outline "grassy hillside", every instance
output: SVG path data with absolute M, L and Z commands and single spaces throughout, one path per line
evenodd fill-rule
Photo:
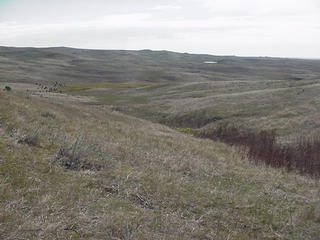
M 1 47 L 0 52 L 0 88 L 10 84 L 15 89 L 31 90 L 33 94 L 45 94 L 49 91 L 87 97 L 87 102 L 106 106 L 139 117 L 175 127 L 209 128 L 225 122 L 237 123 L 241 126 L 257 129 L 276 129 L 279 136 L 297 137 L 311 134 L 319 130 L 319 112 L 320 68 L 320 60 L 265 58 L 245 58 L 230 56 L 218 56 L 143 50 L 144 51 L 106 51 L 59 48 L 36 49 L 32 48 L 9 48 Z
M 280 158 L 290 149 L 292 154 L 298 152 L 292 145 L 285 145 L 303 137 L 316 135 L 320 129 L 319 99 L 320 81 L 320 60 L 312 60 L 200 55 L 162 51 L 104 51 L 63 48 L 49 48 L 45 49 L 0 47 L 0 239 L 119 239 L 123 240 L 138 239 L 318 239 L 320 234 L 320 199 L 319 180 L 280 168 L 274 169 L 261 164 L 270 160 L 266 155 L 263 143 L 259 145 L 259 151 L 254 155 L 251 146 L 257 130 L 276 130 L 277 140 L 270 134 L 271 147 L 278 150 Z M 224 123 L 236 124 L 235 139 L 241 139 L 248 134 L 248 154 L 238 151 L 243 150 L 210 140 L 196 138 L 189 133 L 196 132 L 229 143 L 230 139 L 213 133 Z M 251 155 L 263 156 L 266 161 L 247 159 Z
M 33 48 L 12 48 L 0 47 L 0 67 L 5 71 L 1 71 L 0 78 L 9 81 L 14 81 L 30 83 L 40 82 L 49 84 L 55 81 L 89 83 L 146 81 L 153 82 L 200 82 L 234 80 L 269 80 L 290 80 L 297 81 L 305 79 L 310 80 L 318 78 L 320 73 L 319 67 L 320 61 L 268 58 L 243 58 L 231 56 L 219 56 L 175 53 L 166 51 L 152 51 L 148 50 L 138 51 L 123 51 L 89 50 L 65 48 L 45 48 L 41 49 Z M 205 64 L 209 61 L 218 63 L 216 64 Z
M 239 157 L 236 150 L 221 143 L 216 143 L 209 140 L 197 139 L 187 134 L 180 133 L 165 126 L 128 116 L 99 105 L 91 105 L 80 103 L 72 98 L 51 98 L 47 99 L 18 93 L 0 91 L 0 239 L 201 239 L 318 239 L 320 226 L 320 200 L 319 181 L 283 171 L 250 164 L 247 160 Z

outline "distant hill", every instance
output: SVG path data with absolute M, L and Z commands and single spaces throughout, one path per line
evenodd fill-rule
M 85 96 L 90 98 L 90 104 L 97 104 L 107 106 L 138 117 L 166 124 L 172 127 L 183 127 L 200 128 L 213 126 L 217 123 L 226 122 L 236 123 L 251 128 L 276 130 L 282 136 L 309 134 L 320 129 L 318 111 L 320 104 L 318 99 L 320 88 L 320 60 L 252 57 L 220 56 L 145 50 L 138 51 L 116 50 L 93 50 L 66 48 L 62 47 L 54 48 L 20 48 L 0 47 L 0 86 L 13 83 L 26 84 L 21 88 L 26 90 L 35 89 L 41 92 L 48 92 L 52 91 L 75 96 Z M 15 90 L 18 86 L 10 86 Z
M 45 82 L 61 81 L 66 82 L 89 82 L 93 83 L 110 82 L 119 82 L 142 81 L 159 82 L 194 81 L 195 78 L 198 81 L 210 81 L 243 79 L 247 78 L 254 79 L 270 79 L 291 80 L 312 79 L 320 77 L 320 61 L 291 59 L 242 57 L 225 56 L 202 55 L 161 51 L 155 51 L 145 50 L 137 51 L 115 50 L 90 50 L 66 48 L 62 47 L 54 48 L 20 48 L 0 47 L 0 81 L 13 81 L 33 83 L 38 81 Z M 207 64 L 203 62 L 217 62 L 217 64 Z

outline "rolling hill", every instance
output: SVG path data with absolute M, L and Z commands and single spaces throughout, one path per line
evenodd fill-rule
M 190 134 L 194 131 L 205 131 L 223 123 L 232 123 L 252 129 L 277 130 L 279 142 L 317 133 L 319 129 L 319 107 L 320 61 L 296 59 L 246 58 L 227 56 L 196 55 L 159 51 L 106 51 L 59 48 L 41 49 L 0 47 L 0 239 L 179 239 L 318 239 L 320 226 L 320 200 L 319 179 L 301 175 L 294 171 L 288 172 L 283 168 L 273 168 L 260 164 L 255 164 L 240 152 L 241 148 L 210 140 L 197 138 Z M 8 85 L 12 90 L 1 90 Z

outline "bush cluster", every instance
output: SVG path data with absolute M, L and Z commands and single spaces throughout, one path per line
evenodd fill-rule
M 269 166 L 279 168 L 283 167 L 290 171 L 292 170 L 296 170 L 300 173 L 310 175 L 316 177 L 320 177 L 320 136 L 313 137 L 309 139 L 304 138 L 293 144 L 284 145 L 276 142 L 276 133 L 273 131 L 261 131 L 257 132 L 247 129 L 241 129 L 233 125 L 223 124 L 214 129 L 203 131 L 196 133 L 198 137 L 211 139 L 224 142 L 228 144 L 243 147 L 242 153 L 252 161 L 256 163 L 261 162 Z
M 11 91 L 12 90 L 11 87 L 7 86 L 5 86 L 4 89 L 4 91 Z

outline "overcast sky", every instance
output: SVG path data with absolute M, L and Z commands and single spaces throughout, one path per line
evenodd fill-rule
M 195 53 L 206 53 L 220 55 L 296 57 L 305 58 L 320 58 L 320 0 L 166 0 L 162 1 L 158 0 L 0 0 L 0 46 L 27 46 L 40 47 L 63 46 L 96 49 L 143 49 L 166 50 Z

